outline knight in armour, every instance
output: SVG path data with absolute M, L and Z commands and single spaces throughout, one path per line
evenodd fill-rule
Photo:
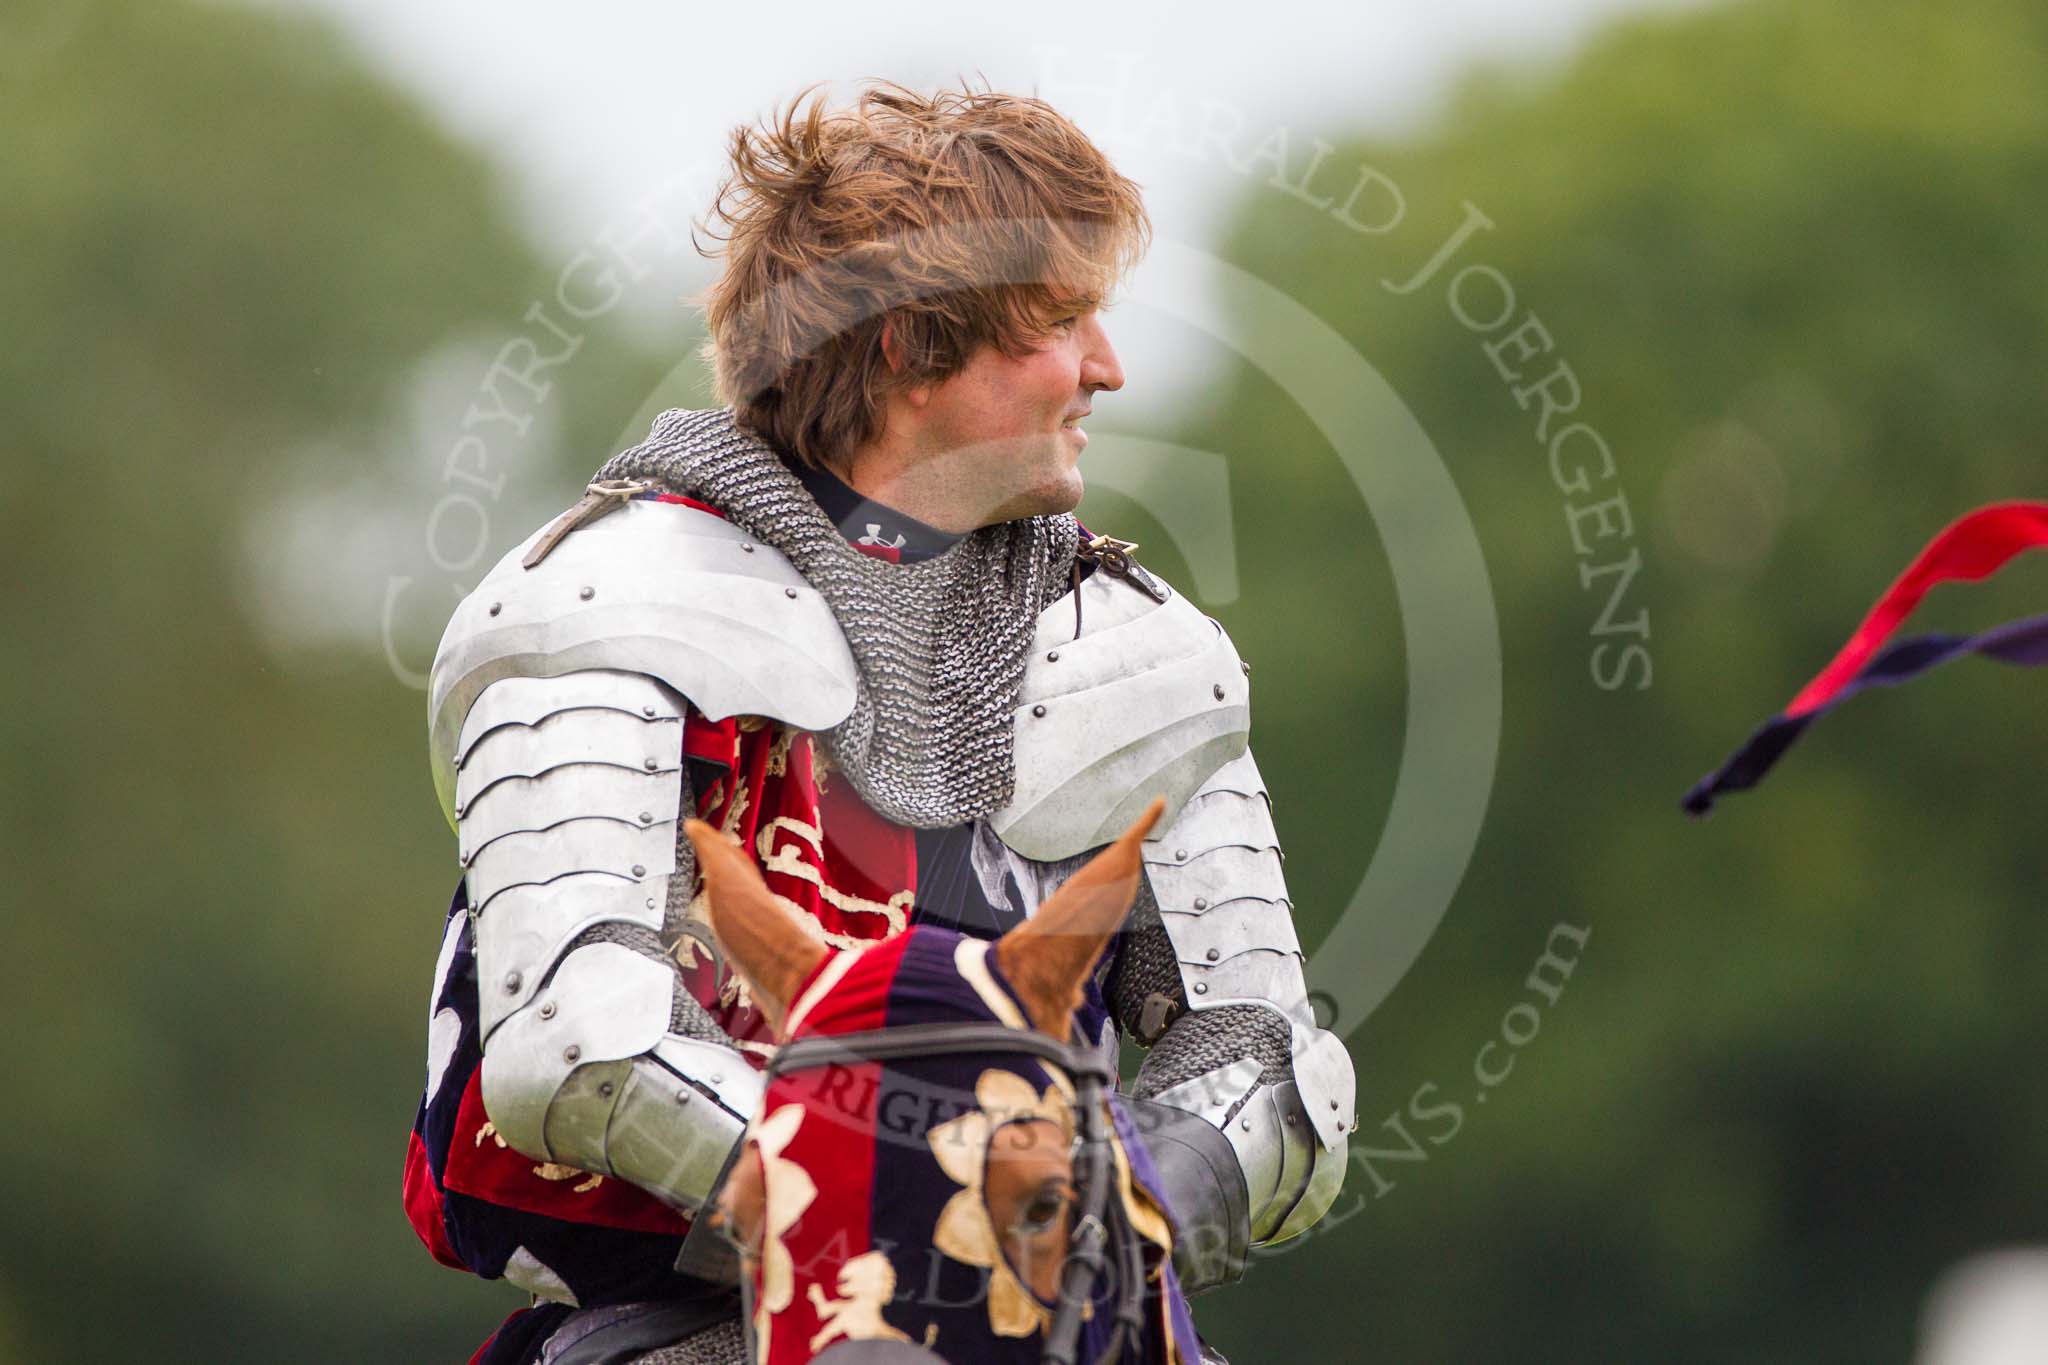
M 1235 1283 L 1252 1248 L 1297 1237 L 1329 1209 L 1343 1181 L 1355 1089 L 1349 1055 L 1311 1012 L 1266 788 L 1248 746 L 1250 673 L 1221 627 L 1116 540 L 1079 524 L 1085 417 L 1126 382 L 1102 308 L 1150 242 L 1140 191 L 1068 120 L 1042 101 L 973 88 L 928 94 L 875 82 L 842 108 L 809 91 L 759 126 L 736 129 L 710 224 L 723 266 L 703 300 L 719 408 L 662 411 L 643 440 L 605 461 L 579 502 L 513 547 L 453 614 L 431 670 L 430 761 L 461 865 L 431 988 L 428 1077 L 405 1168 L 407 1214 L 436 1258 L 533 1295 L 478 1352 L 482 1363 L 745 1361 L 737 1269 L 708 1217 L 762 1096 L 774 1024 L 707 932 L 703 879 L 685 821 L 698 821 L 753 860 L 769 892 L 824 946 L 854 950 L 928 923 L 991 941 L 1028 919 L 1159 797 L 1132 910 L 1087 981 L 1074 1036 L 1114 1064 L 1122 1039 L 1148 1050 L 1121 1090 L 1171 1207 L 1174 1270 L 1192 1294 Z M 868 1301 L 841 1316 L 886 1330 L 887 1305 Z

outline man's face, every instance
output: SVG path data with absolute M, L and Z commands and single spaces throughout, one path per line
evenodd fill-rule
M 1125 377 L 1095 309 L 1065 319 L 1038 348 L 1017 359 L 984 345 L 961 370 L 932 388 L 920 442 L 946 472 L 961 505 L 975 509 L 979 525 L 1071 511 L 1080 503 L 1084 484 L 1076 463 L 1088 440 L 1077 423 L 1088 412 L 1096 391 L 1121 389 Z

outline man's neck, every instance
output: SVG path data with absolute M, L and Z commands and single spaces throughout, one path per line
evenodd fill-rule
M 941 533 L 957 538 L 986 523 L 986 518 L 975 515 L 988 509 L 962 510 L 972 505 L 976 490 L 954 486 L 962 472 L 956 463 L 943 461 L 905 462 L 863 453 L 855 456 L 839 476 L 848 486 L 873 503 L 896 509 L 900 514 L 911 517 Z

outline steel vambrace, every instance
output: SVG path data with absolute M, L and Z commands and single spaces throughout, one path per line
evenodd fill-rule
M 1354 1068 L 1340 1038 L 1317 1026 L 1309 1003 L 1268 795 L 1249 750 L 1214 772 L 1168 828 L 1143 847 L 1147 890 L 1173 959 L 1160 1004 L 1171 1017 L 1143 1040 L 1154 1049 L 1138 1080 L 1137 1094 L 1196 1117 L 1217 1131 L 1235 1156 L 1248 1206 L 1245 1236 L 1250 1246 L 1280 1241 L 1303 1232 L 1328 1210 L 1342 1186 L 1355 1104 Z M 1205 1166 L 1215 1166 L 1221 1143 L 1188 1143 L 1190 1203 L 1223 1209 L 1201 1195 L 1228 1184 L 1190 1164 L 1197 1149 L 1208 1153 Z M 1228 1237 L 1222 1261 L 1211 1262 L 1229 1271 Z
M 504 678 L 481 691 L 462 727 L 454 763 L 457 831 L 475 925 L 483 1038 L 482 1099 L 496 1131 L 511 1147 L 534 1159 L 617 1176 L 694 1212 L 707 1200 L 762 1091 L 756 1073 L 683 990 L 674 962 L 661 951 L 673 880 L 694 870 L 678 866 L 678 827 L 691 805 L 682 758 L 683 699 L 652 677 L 623 671 L 587 670 L 550 678 Z M 696 1037 L 674 1031 L 680 1017 L 699 1020 Z

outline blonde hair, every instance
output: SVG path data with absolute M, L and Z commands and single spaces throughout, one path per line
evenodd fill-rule
M 710 333 L 703 352 L 713 369 L 719 401 L 734 407 L 739 421 L 807 464 L 830 467 L 880 432 L 888 394 L 955 374 L 986 344 L 1015 357 L 1040 344 L 1065 316 L 1099 305 L 1143 254 L 1152 233 L 1139 191 L 1072 122 L 1039 99 L 966 88 L 924 96 L 891 81 L 865 87 L 852 107 L 830 111 L 814 84 L 758 128 L 736 127 L 729 139 L 730 167 L 703 230 L 725 244 L 723 271 L 701 300 Z M 880 344 L 887 322 L 903 368 L 892 371 Z

